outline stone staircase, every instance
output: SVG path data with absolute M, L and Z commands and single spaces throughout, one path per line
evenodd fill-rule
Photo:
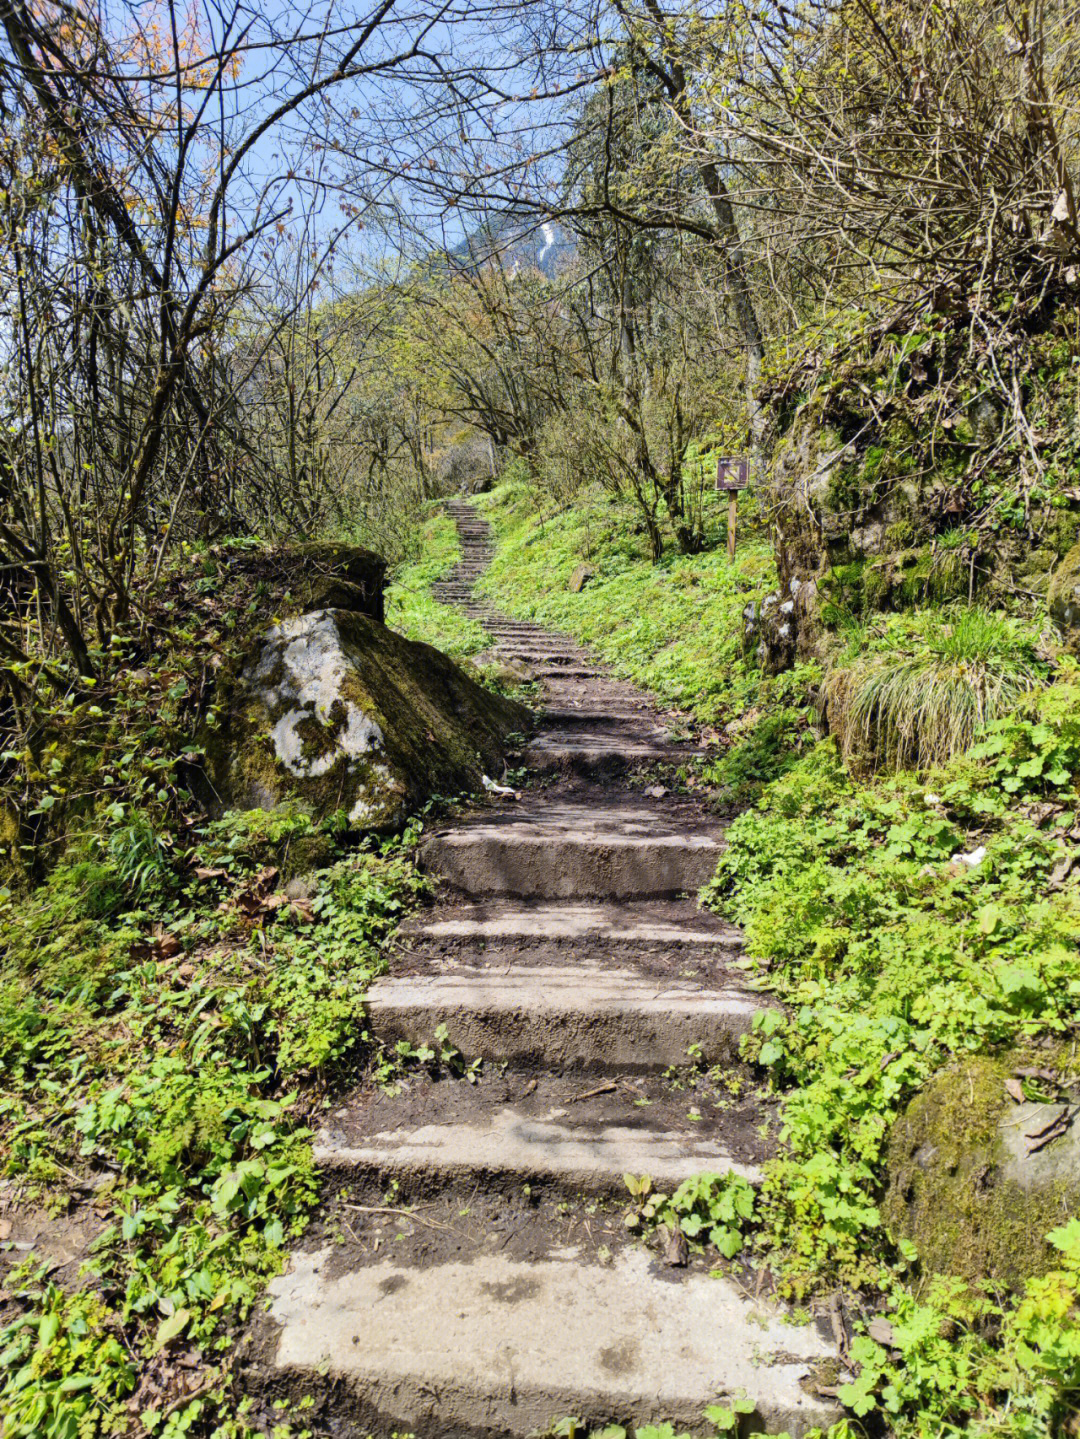
M 436 1439 L 534 1435 L 562 1416 L 633 1425 L 664 1420 L 701 1432 L 705 1406 L 744 1394 L 756 1405 L 748 1428 L 801 1432 L 834 1416 L 805 1377 L 833 1348 L 813 1326 L 794 1326 L 755 1292 L 755 1275 L 711 1277 L 700 1260 L 671 1268 L 627 1233 L 625 1174 L 647 1174 L 666 1191 L 701 1170 L 735 1172 L 754 1182 L 765 1154 L 768 1112 L 733 1085 L 730 1100 L 702 1111 L 664 1075 L 688 1055 L 738 1074 L 737 1044 L 763 1002 L 738 983 L 739 932 L 698 908 L 691 896 L 712 873 L 724 842 L 721 828 L 693 803 L 630 779 L 641 764 L 677 764 L 694 750 L 683 725 L 563 636 L 501 616 L 472 590 L 490 555 L 488 527 L 465 502 L 451 502 L 464 557 L 435 597 L 464 607 L 492 635 L 494 657 L 519 663 L 544 683 L 544 706 L 524 764 L 539 777 L 517 801 L 499 797 L 424 839 L 421 861 L 440 881 L 437 903 L 405 925 L 394 970 L 369 991 L 369 1028 L 384 1043 L 441 1046 L 464 1074 L 437 1082 L 422 1073 L 394 1093 L 363 1091 L 335 1111 L 317 1138 L 316 1157 L 336 1197 L 285 1275 L 275 1281 L 261 1340 L 262 1381 L 272 1392 L 317 1393 L 328 1434 L 409 1433 Z

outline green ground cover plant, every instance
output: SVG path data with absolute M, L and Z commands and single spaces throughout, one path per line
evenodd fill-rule
M 76 1283 L 57 1284 L 47 1263 L 9 1266 L 1 1296 L 6 1323 L 0 1338 L 0 1402 L 6 1436 L 76 1439 L 121 1432 L 176 1436 L 192 1432 L 230 1439 L 256 1432 L 254 1406 L 238 1391 L 234 1365 L 239 1327 L 313 1210 L 319 1192 L 306 1123 L 338 1078 L 361 1064 L 365 1051 L 363 999 L 370 980 L 384 968 L 383 944 L 424 887 L 412 862 L 415 828 L 400 838 L 351 850 L 334 824 L 319 832 L 302 812 L 230 814 L 193 832 L 187 848 L 171 850 L 146 821 L 115 829 L 71 852 L 30 896 L 0 901 L 6 947 L 0 971 L 0 1122 L 4 1175 L 22 1197 L 62 1215 L 76 1203 L 96 1216 L 98 1230 Z M 290 901 L 279 888 L 281 876 L 321 855 L 300 897 Z M 275 1434 L 295 1433 L 281 1412 Z
M 881 1413 L 896 1434 L 992 1433 L 1050 1436 L 1079 1403 L 1080 1227 L 1067 1224 L 1034 1239 L 1033 1273 L 1017 1295 L 1001 1284 L 969 1282 L 920 1269 L 918 1243 L 890 1233 L 880 1213 L 890 1130 L 907 1099 L 932 1076 L 965 1055 L 1055 1053 L 1064 1078 L 1074 1060 L 1080 1021 L 1080 892 L 1062 879 L 1062 859 L 1076 850 L 1068 834 L 1075 822 L 1080 685 L 1071 667 L 1053 685 L 1028 697 L 1012 715 L 986 725 L 981 742 L 941 770 L 859 782 L 844 768 L 831 740 L 819 746 L 734 823 L 707 901 L 743 926 L 751 960 L 788 1012 L 763 1012 L 745 1050 L 783 1097 L 782 1155 L 767 1166 L 753 1242 L 789 1294 L 805 1296 L 837 1284 L 864 1297 L 878 1291 L 888 1316 L 886 1344 L 865 1334 L 851 1346 L 859 1376 L 839 1394 L 858 1416 Z

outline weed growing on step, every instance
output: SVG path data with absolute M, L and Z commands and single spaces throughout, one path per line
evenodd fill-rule
M 642 1425 L 635 1428 L 613 1423 L 592 1429 L 577 1417 L 563 1417 L 552 1422 L 545 1434 L 536 1439 L 718 1439 L 737 1434 L 746 1417 L 754 1413 L 754 1402 L 742 1394 L 723 1404 L 708 1406 L 703 1415 L 706 1427 L 698 1431 L 696 1436 L 686 1433 L 677 1433 L 674 1424 L 668 1423 Z M 773 1435 L 773 1439 L 791 1439 L 787 1433 Z
M 650 1176 L 624 1175 L 624 1181 L 634 1203 L 626 1218 L 627 1229 L 649 1231 L 662 1227 L 669 1232 L 680 1231 L 695 1249 L 702 1250 L 708 1245 L 727 1259 L 732 1259 L 743 1250 L 742 1229 L 753 1221 L 755 1209 L 754 1187 L 741 1176 L 730 1172 L 722 1174 L 705 1172 L 687 1179 L 670 1195 L 654 1190 Z
M 255 1431 L 237 1408 L 231 1359 L 236 1329 L 304 1226 L 318 1192 L 305 1120 L 331 1081 L 361 1054 L 364 992 L 385 964 L 382 946 L 423 886 L 411 860 L 416 834 L 350 853 L 339 848 L 334 826 L 319 832 L 303 815 L 256 813 L 208 825 L 187 851 L 162 860 L 156 835 L 142 827 L 119 829 L 58 866 L 27 899 L 5 901 L 2 918 L 7 946 L 0 974 L 0 1126 L 6 1173 L 25 1200 L 62 1210 L 75 1192 L 102 1224 L 77 1286 L 58 1284 L 47 1267 L 26 1265 L 9 1272 L 3 1296 L 17 1314 L 0 1337 L 0 1399 L 6 1435 L 94 1438 L 136 1423 L 155 1435 L 204 1434 L 234 1439 Z M 293 901 L 276 884 L 293 851 L 305 847 L 325 860 Z
M 425 1066 L 433 1077 L 445 1073 L 457 1078 L 463 1078 L 471 1084 L 478 1084 L 483 1066 L 482 1057 L 467 1061 L 462 1053 L 451 1041 L 446 1023 L 441 1021 L 435 1028 L 430 1042 L 424 1042 L 416 1046 L 405 1040 L 398 1041 L 395 1046 L 393 1065 L 395 1073 L 411 1065 Z

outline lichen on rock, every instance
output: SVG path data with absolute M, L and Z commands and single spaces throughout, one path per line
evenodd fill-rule
M 386 829 L 401 822 L 409 810 L 437 792 L 448 793 L 478 787 L 482 773 L 498 768 L 505 735 L 526 726 L 528 711 L 478 686 L 436 649 L 404 639 L 371 618 L 355 612 L 325 609 L 282 620 L 263 635 L 257 655 L 242 674 L 232 708 L 223 780 L 227 802 L 239 808 L 272 808 L 286 800 L 300 800 L 317 819 L 340 811 L 359 829 Z

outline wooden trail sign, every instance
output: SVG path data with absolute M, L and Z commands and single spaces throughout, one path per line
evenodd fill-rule
M 737 492 L 748 487 L 749 481 L 750 462 L 747 456 L 719 457 L 717 463 L 716 488 L 718 492 L 727 492 L 729 496 L 727 533 L 729 559 L 733 559 L 735 554 L 737 514 Z

